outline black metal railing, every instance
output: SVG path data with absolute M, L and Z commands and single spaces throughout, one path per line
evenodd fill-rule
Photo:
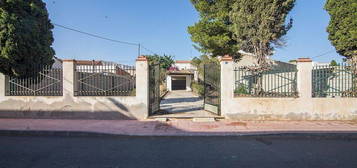
M 89 64 L 77 64 L 75 70 L 75 96 L 135 96 L 136 80 L 136 74 L 134 66 L 123 65 L 110 62 L 98 61 L 94 61 Z
M 240 67 L 236 67 L 234 71 L 235 71 L 235 91 L 234 89 L 235 96 L 258 97 L 298 97 L 297 86 L 297 70 L 296 66 L 289 66 L 283 67 L 275 66 L 267 68 L 264 70 L 258 67 L 254 66 L 244 66 Z
M 355 67 L 347 64 L 341 64 L 337 66 L 324 65 L 314 66 L 312 73 L 312 96 L 315 97 L 357 97 L 357 76 L 356 72 Z
M 40 71 L 33 74 L 31 77 L 23 78 L 12 77 L 6 76 L 6 96 L 63 96 L 63 74 L 62 68 L 52 68 L 52 66 L 44 66 L 40 67 Z

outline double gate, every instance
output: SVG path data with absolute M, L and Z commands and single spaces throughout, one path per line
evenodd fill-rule
M 220 78 L 221 72 L 220 65 L 217 63 L 210 63 L 204 65 L 204 110 L 209 111 L 218 115 L 220 115 L 221 105 L 221 98 L 220 94 L 221 90 L 221 80 L 220 82 L 221 76 Z
M 221 80 L 220 73 L 221 75 L 220 65 L 216 63 L 204 64 L 204 109 L 213 113 L 220 115 L 221 105 L 221 94 L 220 96 L 221 88 L 221 83 L 220 78 Z M 149 67 L 149 115 L 153 115 L 157 114 L 160 110 L 160 103 L 161 99 L 160 90 L 160 64 L 150 64 Z
M 160 64 L 152 64 L 150 65 L 149 66 L 149 88 L 149 115 L 153 115 L 159 112 L 160 110 L 160 103 L 161 99 L 160 94 Z

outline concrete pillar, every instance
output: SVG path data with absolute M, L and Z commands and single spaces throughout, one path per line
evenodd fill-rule
M 198 82 L 199 76 L 199 75 L 198 71 L 194 71 L 194 81 L 197 82 Z
M 144 56 L 139 56 L 136 61 L 136 98 L 143 104 L 144 104 L 147 110 L 147 112 L 146 110 L 143 115 L 146 119 L 149 115 L 148 109 L 149 103 L 149 67 L 147 58 Z
M 191 86 L 192 76 L 190 75 L 186 75 L 186 91 L 192 91 Z
M 297 71 L 298 69 L 297 78 L 297 89 L 300 98 L 311 98 L 312 96 L 312 71 L 313 67 L 312 60 L 309 58 L 299 58 L 297 61 Z
M 75 80 L 75 75 L 76 61 L 74 60 L 63 60 L 63 96 L 75 97 L 74 96 Z
M 5 85 L 5 75 L 1 73 L 0 74 L 0 98 L 3 97 L 5 97 L 5 93 L 6 91 L 5 88 L 6 90 Z
M 167 74 L 166 81 L 167 86 L 165 87 L 167 87 L 167 91 L 172 91 L 172 78 L 169 74 L 168 76 Z
M 224 116 L 230 111 L 228 110 L 234 110 L 229 108 L 230 107 L 229 103 L 234 97 L 234 69 L 233 58 L 229 56 L 225 56 L 220 59 L 221 68 L 221 115 Z

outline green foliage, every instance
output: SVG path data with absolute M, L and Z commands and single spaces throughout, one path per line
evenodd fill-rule
M 240 55 L 238 53 L 237 43 L 234 39 L 230 27 L 232 24 L 229 17 L 229 11 L 232 9 L 231 4 L 234 0 L 190 0 L 196 9 L 200 14 L 201 19 L 195 25 L 188 27 L 188 31 L 191 35 L 192 41 L 196 43 L 195 47 L 200 51 L 205 54 L 216 56 L 223 56 L 228 54 L 238 59 Z
M 245 85 L 241 83 L 241 85 L 240 83 L 236 89 L 235 89 L 234 93 L 237 95 L 248 95 L 249 94 L 248 89 L 246 86 L 247 85 Z
M 334 60 L 333 59 L 330 63 L 330 66 L 339 66 L 339 64 Z
M 287 34 L 288 30 L 292 27 L 292 19 L 290 19 L 290 23 L 286 24 L 286 18 L 288 14 L 294 6 L 295 0 L 235 0 L 233 5 L 233 9 L 230 14 L 231 20 L 233 24 L 232 31 L 237 42 L 238 48 L 247 52 L 253 53 L 257 57 L 258 63 L 260 66 L 267 64 L 266 60 L 267 56 L 273 55 L 274 47 L 281 47 L 285 45 L 284 39 L 281 38 Z
M 327 0 L 325 7 L 329 14 L 330 14 L 331 18 L 327 31 L 329 34 L 329 39 L 336 49 L 338 53 L 344 56 L 349 59 L 353 58 L 357 62 L 357 0 Z
M 159 63 L 161 68 L 166 70 L 171 67 L 174 63 L 175 62 L 172 56 L 166 55 L 161 56 L 154 54 L 156 55 L 146 55 L 147 59 L 148 57 L 149 63 L 149 64 L 158 63 Z
M 204 66 L 205 64 L 214 63 L 219 64 L 219 60 L 215 57 L 211 57 L 206 55 L 201 55 L 203 56 L 193 58 L 191 62 L 192 65 L 196 67 L 197 67 L 198 75 L 198 76 L 200 80 L 203 80 L 204 70 Z
M 53 58 L 55 53 L 51 46 L 54 40 L 52 33 L 53 26 L 50 22 L 45 4 L 40 0 L 1 0 L 0 3 L 0 72 L 10 76 L 19 77 L 27 77 L 32 75 L 39 71 L 40 71 L 40 66 L 49 65 L 53 65 Z
M 199 50 L 204 53 L 214 56 L 222 56 L 227 54 L 232 56 L 236 59 L 239 59 L 240 55 L 237 51 L 242 50 L 253 53 L 257 56 L 259 65 L 262 65 L 266 63 L 266 57 L 272 54 L 275 47 L 281 47 L 285 44 L 282 38 L 292 26 L 292 20 L 287 24 L 285 24 L 286 18 L 291 9 L 292 9 L 296 0 L 212 0 L 191 0 L 191 1 L 199 13 L 201 18 L 199 22 L 188 28 L 192 41 L 196 43 Z
M 192 82 L 191 87 L 194 93 L 195 93 L 202 97 L 204 96 L 204 87 L 202 83 L 194 82 Z
M 174 61 L 172 56 L 165 55 L 161 56 L 154 54 L 156 55 L 145 55 L 147 58 L 149 62 L 149 64 L 153 64 L 158 63 L 160 64 L 160 80 L 161 84 L 164 84 L 166 81 L 167 72 L 168 68 L 170 68 L 174 63 Z

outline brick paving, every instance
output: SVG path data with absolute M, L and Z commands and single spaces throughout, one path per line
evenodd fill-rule
M 152 120 L 143 121 L 129 120 L 54 120 L 18 119 L 0 119 L 0 130 L 5 131 L 45 131 L 54 132 L 58 131 L 65 132 L 81 132 L 107 134 L 120 135 L 147 136 L 197 136 L 201 135 L 208 136 L 243 135 L 270 134 L 293 133 L 357 133 L 357 121 L 235 121 L 223 120 L 215 122 L 210 122 L 206 123 L 202 122 L 192 122 L 192 120 L 177 120 L 166 122 L 160 122 Z

